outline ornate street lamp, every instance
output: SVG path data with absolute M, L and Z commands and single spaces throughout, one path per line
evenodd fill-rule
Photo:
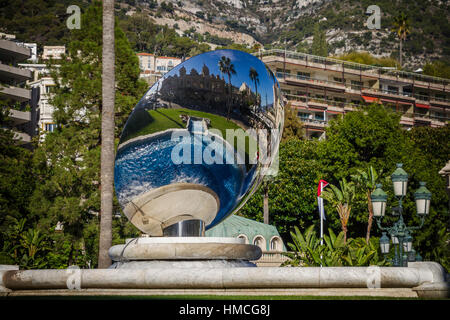
M 406 266 L 408 260 L 412 257 L 414 252 L 412 246 L 412 231 L 420 229 L 423 225 L 425 216 L 429 214 L 431 197 L 431 192 L 425 186 L 425 182 L 420 182 L 420 187 L 414 194 L 416 205 L 417 214 L 420 218 L 420 226 L 407 227 L 404 222 L 402 213 L 403 211 L 402 200 L 406 195 L 408 179 L 408 175 L 404 170 L 400 162 L 392 175 L 394 193 L 398 201 L 398 206 L 390 208 L 393 214 L 400 217 L 391 227 L 385 227 L 381 226 L 381 221 L 385 214 L 387 199 L 386 193 L 381 189 L 381 185 L 377 185 L 375 190 L 371 195 L 373 214 L 381 231 L 385 231 L 380 239 L 380 247 L 383 254 L 385 255 L 389 253 L 389 239 L 385 232 L 387 232 L 391 238 L 395 252 L 392 262 L 394 266 Z
M 426 187 L 426 183 L 424 182 L 420 182 L 420 186 L 418 190 L 414 193 L 414 197 L 416 202 L 417 214 L 420 216 L 428 215 L 429 214 L 431 198 L 431 193 Z
M 396 197 L 400 197 L 403 198 L 406 194 L 407 187 L 408 175 L 402 167 L 402 163 L 398 163 L 400 164 L 397 164 L 397 168 L 391 176 L 394 187 L 394 193 Z
M 407 235 L 403 240 L 403 251 L 406 253 L 408 253 L 412 251 L 412 237 L 409 235 Z
M 382 185 L 377 183 L 376 188 L 372 194 L 371 195 L 371 200 L 373 208 L 373 213 L 375 217 L 384 217 L 387 199 L 387 194 L 381 189 Z
M 383 231 L 382 236 L 379 241 L 380 243 L 380 247 L 382 254 L 386 255 L 387 254 L 389 253 L 390 246 L 390 242 L 388 237 L 386 236 L 386 232 L 384 232 Z

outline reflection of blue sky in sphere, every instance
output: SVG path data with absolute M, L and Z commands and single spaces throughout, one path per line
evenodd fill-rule
M 220 200 L 220 209 L 215 218 L 207 228 L 214 226 L 232 210 L 245 191 L 244 183 L 248 185 L 248 181 L 244 181 L 244 166 L 240 165 L 222 164 L 174 164 L 171 157 L 172 149 L 182 141 L 171 140 L 171 131 L 131 143 L 118 151 L 115 164 L 115 187 L 120 203 L 127 203 L 136 197 L 152 189 L 179 182 L 200 184 L 208 187 L 216 193 Z M 187 145 L 191 150 L 192 159 L 194 159 L 194 153 L 198 149 L 194 148 L 194 138 L 202 146 L 202 154 L 208 144 L 202 142 L 201 135 L 192 134 L 190 141 Z M 224 164 L 226 154 L 221 154 Z
M 261 97 L 261 106 L 265 107 L 274 103 L 274 97 L 272 93 L 274 82 L 277 83 L 276 80 L 272 79 L 265 65 L 256 57 L 241 51 L 228 49 L 226 50 L 218 50 L 195 56 L 178 65 L 163 77 L 162 79 L 168 76 L 179 75 L 179 71 L 183 66 L 188 74 L 194 69 L 200 74 L 205 63 L 209 69 L 210 74 L 218 75 L 228 83 L 228 75 L 221 72 L 219 68 L 219 61 L 222 56 L 230 58 L 236 72 L 236 74 L 231 74 L 231 84 L 238 87 L 244 82 L 255 92 L 255 82 L 250 80 L 249 75 L 250 67 L 253 67 L 257 72 L 259 76 L 259 82 L 257 85 L 257 89 L 259 94 L 267 92 L 271 94 L 263 94 Z M 153 86 L 147 94 L 154 94 L 158 88 L 157 86 Z

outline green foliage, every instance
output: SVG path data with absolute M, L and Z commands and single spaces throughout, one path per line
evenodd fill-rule
M 320 239 L 316 234 L 313 224 L 302 233 L 296 225 L 294 228 L 295 232 L 291 232 L 291 236 L 293 243 L 287 243 L 291 251 L 284 254 L 289 258 L 282 266 L 322 266 L 326 267 L 345 266 L 352 266 L 387 265 L 386 261 L 380 258 L 379 252 L 378 239 L 373 239 L 368 245 L 363 238 L 349 239 L 346 243 L 344 233 L 340 232 L 337 236 L 331 229 L 328 229 L 328 235 L 324 234 L 323 240 L 325 244 L 321 245 Z
M 284 119 L 284 124 L 282 138 L 282 142 L 286 141 L 290 139 L 303 139 L 304 129 L 301 121 L 297 115 L 296 110 L 288 104 L 285 108 Z
M 32 193 L 35 185 L 35 180 L 32 174 L 32 154 L 29 150 L 17 145 L 13 138 L 15 134 L 9 130 L 0 129 L 0 256 L 6 256 L 2 248 L 8 239 L 7 229 L 16 221 L 25 218 L 28 214 L 28 207 L 30 203 L 29 195 Z M 10 111 L 8 100 L 0 100 L 0 127 L 8 127 L 10 123 L 9 115 Z
M 388 204 L 383 224 L 391 224 L 397 219 L 390 214 L 390 208 L 397 205 L 393 192 L 390 177 L 395 168 L 395 164 L 401 162 L 409 175 L 408 192 L 403 201 L 405 222 L 409 225 L 418 225 L 420 221 L 417 217 L 413 193 L 419 186 L 419 181 L 426 181 L 432 196 L 430 214 L 426 217 L 423 228 L 413 234 L 415 250 L 419 252 L 425 260 L 437 261 L 449 270 L 448 258 L 449 244 L 443 240 L 449 237 L 448 227 L 449 215 L 445 179 L 437 173 L 445 166 L 450 153 L 449 126 L 441 128 L 419 127 L 406 131 L 401 129 L 399 115 L 380 105 L 372 105 L 362 110 L 350 112 L 343 118 L 332 120 L 326 132 L 327 139 L 322 141 L 290 139 L 282 142 L 280 146 L 279 174 L 270 183 L 269 195 L 270 221 L 277 228 L 285 242 L 296 225 L 301 229 L 312 224 L 319 225 L 316 192 L 319 179 L 323 179 L 335 185 L 344 178 L 352 178 L 357 187 L 348 224 L 348 244 L 352 239 L 367 237 L 368 221 L 368 193 L 375 183 L 383 183 L 383 189 L 388 195 Z M 264 188 L 260 188 L 241 210 L 239 214 L 262 222 Z M 332 204 L 325 201 L 326 225 L 333 230 L 341 230 L 341 220 Z M 376 236 L 382 235 L 376 225 L 371 228 L 370 242 L 377 241 Z M 350 258 L 358 260 L 358 252 Z
M 352 62 L 369 65 L 385 67 L 397 67 L 398 63 L 395 59 L 389 58 L 377 58 L 373 56 L 368 52 L 360 52 L 354 51 L 338 56 L 332 58 Z
M 270 223 L 276 226 L 281 236 L 286 240 L 289 236 L 290 232 L 295 225 L 302 227 L 309 225 L 318 220 L 316 201 L 317 201 L 316 194 L 318 180 L 320 179 L 320 171 L 319 164 L 317 160 L 317 142 L 313 141 L 293 139 L 290 139 L 285 142 L 281 142 L 279 156 L 279 173 L 270 185 L 269 193 Z M 263 201 L 264 189 L 260 188 L 240 211 L 240 215 L 263 222 Z
M 0 25 L 3 32 L 12 33 L 16 35 L 16 39 L 26 42 L 35 42 L 39 45 L 59 45 L 67 43 L 71 31 L 67 28 L 66 21 L 68 15 L 66 12 L 68 6 L 73 5 L 77 5 L 81 8 L 87 7 L 85 1 L 75 0 L 46 1 L 44 0 L 14 0 L 12 1 L 2 1 L 0 8 Z
M 423 68 L 423 74 L 432 76 L 445 78 L 450 79 L 450 64 L 443 61 L 433 61 L 425 64 Z
M 200 35 L 195 33 L 195 28 L 187 31 L 184 36 L 179 36 L 175 30 L 177 28 L 171 28 L 167 26 L 159 26 L 144 13 L 135 13 L 134 15 L 123 17 L 120 21 L 120 26 L 124 31 L 132 46 L 137 52 L 144 52 L 153 53 L 158 55 L 184 57 L 202 53 L 210 50 L 209 44 L 200 42 L 207 41 L 206 36 L 203 40 L 197 37 L 198 43 L 194 38 Z
M 313 41 L 312 46 L 312 54 L 327 57 L 328 53 L 327 40 L 325 35 L 325 31 L 321 30 L 319 24 L 317 23 L 314 27 Z
M 17 264 L 22 269 L 38 269 L 47 267 L 48 263 L 46 254 L 50 251 L 50 245 L 48 237 L 38 230 L 30 228 L 26 229 L 26 219 L 24 218 L 19 220 L 13 219 L 5 231 L 4 239 L 1 250 L 4 262 L 12 264 Z

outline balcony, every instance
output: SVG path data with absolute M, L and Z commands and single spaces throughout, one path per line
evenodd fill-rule
M 253 54 L 263 60 L 266 64 L 271 63 L 275 63 L 282 64 L 286 63 L 308 67 L 312 67 L 320 69 L 347 73 L 357 75 L 368 78 L 380 78 L 388 80 L 397 81 L 414 84 L 415 86 L 443 91 L 450 92 L 450 80 L 442 78 L 424 75 L 421 74 L 374 66 L 361 64 L 341 60 L 311 55 L 297 52 L 275 49 L 270 50 L 265 50 Z
M 21 111 L 13 109 L 11 109 L 10 112 L 9 116 L 12 121 L 13 121 L 14 125 L 18 125 L 31 121 L 31 113 L 28 111 Z
M 266 251 L 264 252 L 263 252 L 261 257 L 259 260 L 253 261 L 252 262 L 256 264 L 259 267 L 278 267 L 284 262 L 290 259 L 281 253 L 283 252 L 277 251 Z
M 342 92 L 345 91 L 345 86 L 342 82 L 338 82 L 327 80 L 318 79 L 312 78 L 308 78 L 300 76 L 293 75 L 289 73 L 283 73 L 277 72 L 277 77 L 279 81 L 288 84 L 295 85 L 306 86 L 318 89 L 322 89 L 325 87 L 329 89 L 329 90 L 338 91 Z
M 20 102 L 29 101 L 31 98 L 31 94 L 30 90 L 25 89 L 16 87 L 8 87 L 0 86 L 0 98 L 9 99 Z
M 11 41 L 0 39 L 0 60 L 6 62 L 16 62 L 23 61 L 31 57 L 31 49 L 21 46 L 12 41 Z
M 314 119 L 304 118 L 301 117 L 300 120 L 304 123 L 305 127 L 311 128 L 315 128 L 324 129 L 327 125 L 327 121 L 325 120 Z
M 13 139 L 19 144 L 23 144 L 31 142 L 31 138 L 29 134 L 23 132 L 13 131 L 14 133 L 14 137 Z
M 27 80 L 32 79 L 32 73 L 31 71 L 27 69 L 23 69 L 3 64 L 0 64 L 0 81 L 8 83 L 18 83 L 23 82 Z

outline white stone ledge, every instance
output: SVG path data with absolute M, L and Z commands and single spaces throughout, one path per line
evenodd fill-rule
M 121 269 L 51 270 L 32 270 L 4 271 L 2 282 L 5 287 L 13 290 L 28 289 L 67 289 L 68 278 L 75 272 L 79 272 L 80 288 L 110 288 L 135 289 L 217 289 L 272 288 L 367 288 L 368 279 L 371 273 L 367 267 L 333 267 L 329 268 L 311 267 L 288 267 L 284 268 L 274 267 L 264 268 L 236 268 L 154 269 L 131 270 Z M 441 283 L 445 273 L 440 265 L 436 263 L 417 263 L 410 267 L 381 267 L 379 282 L 381 288 L 412 288 L 428 283 Z

